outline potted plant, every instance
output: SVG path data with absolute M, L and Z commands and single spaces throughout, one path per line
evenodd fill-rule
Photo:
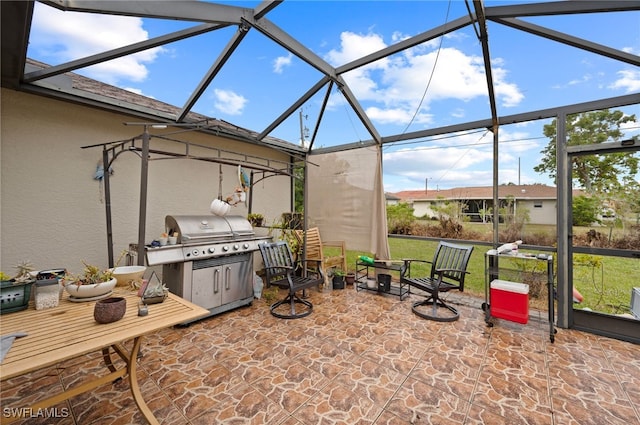
M 344 282 L 345 277 L 345 273 L 342 269 L 338 268 L 334 268 L 336 269 L 333 269 L 333 274 L 332 279 L 333 289 L 344 289 L 345 281 Z
M 258 213 L 252 213 L 248 214 L 247 219 L 251 222 L 252 226 L 256 227 L 260 227 L 263 223 L 264 217 L 262 214 Z
M 1 272 L 0 273 L 2 301 L 0 308 L 0 314 L 8 313 L 23 310 L 27 308 L 31 294 L 32 284 L 36 281 L 35 277 L 32 273 L 34 267 L 28 262 L 23 262 L 16 266 L 18 272 L 14 278 Z
M 113 269 L 107 269 L 103 270 L 96 266 L 90 265 L 83 261 L 84 267 L 82 274 L 75 275 L 70 273 L 65 274 L 61 281 L 66 290 L 72 298 L 88 298 L 92 299 L 110 294 L 113 289 L 116 285 L 117 281 L 113 274 Z

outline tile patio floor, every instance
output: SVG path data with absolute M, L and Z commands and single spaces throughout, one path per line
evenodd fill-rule
M 285 425 L 350 424 L 640 424 L 640 346 L 576 331 L 559 329 L 554 345 L 549 342 L 549 325 L 542 313 L 525 325 L 499 320 L 494 327 L 486 327 L 480 299 L 450 295 L 459 305 L 461 320 L 451 323 L 438 323 L 421 319 L 411 312 L 410 301 L 348 288 L 344 290 L 323 293 L 310 291 L 315 308 L 312 316 L 297 320 L 273 319 L 264 300 L 256 300 L 253 305 L 182 327 L 167 329 L 147 337 L 140 362 L 139 379 L 145 400 L 162 424 L 280 424 Z M 58 406 L 71 414 L 61 419 L 30 419 L 23 424 L 139 424 L 144 422 L 129 394 L 126 380 L 98 388 L 93 394 L 78 396 Z M 99 352 L 3 383 L 1 393 L 3 407 L 20 405 L 50 396 L 52 391 L 82 381 L 87 374 L 99 374 L 105 369 Z

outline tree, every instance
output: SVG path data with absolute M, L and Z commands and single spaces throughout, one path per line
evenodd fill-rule
M 572 207 L 573 223 L 574 226 L 587 226 L 600 221 L 598 217 L 600 204 L 598 200 L 595 198 L 584 196 L 578 196 L 573 199 Z
M 294 212 L 304 212 L 304 163 L 296 163 L 293 168 L 294 180 Z
M 628 184 L 633 182 L 638 171 L 639 158 L 635 157 L 633 153 L 622 152 L 602 155 L 584 155 L 572 157 L 572 178 L 589 194 L 616 191 Z M 608 142 L 618 141 L 624 136 L 620 128 L 622 124 L 636 121 L 635 115 L 626 115 L 621 111 L 610 111 L 606 109 L 567 116 L 566 133 L 568 146 L 596 144 Z M 550 138 L 548 145 L 540 152 L 544 155 L 540 164 L 534 167 L 535 172 L 548 174 L 557 184 L 556 177 L 556 119 L 551 124 L 545 125 L 543 129 L 544 135 Z
M 402 203 L 386 206 L 387 214 L 387 218 L 389 233 L 396 234 L 410 234 L 413 224 L 416 219 L 414 215 L 414 209 L 407 203 Z

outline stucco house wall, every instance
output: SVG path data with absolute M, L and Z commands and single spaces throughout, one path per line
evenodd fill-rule
M 419 217 L 431 217 L 435 215 L 431 208 L 432 202 L 430 201 L 414 201 L 413 204 L 414 212 L 414 216 Z
M 530 200 L 518 200 L 516 206 L 518 208 L 526 208 L 529 213 L 530 223 L 534 224 L 555 225 L 557 220 L 557 204 L 556 200 L 546 199 L 544 200 L 538 200 L 534 201 Z
M 140 119 L 103 110 L 3 88 L 1 92 L 0 193 L 0 269 L 11 275 L 15 265 L 22 261 L 29 261 L 38 269 L 64 267 L 73 272 L 81 272 L 83 260 L 101 266 L 107 266 L 106 220 L 103 187 L 93 176 L 102 157 L 102 147 L 82 149 L 83 146 L 105 143 L 132 138 L 142 133 L 143 127 L 122 125 Z M 218 195 L 219 177 L 219 164 L 185 159 L 162 159 L 149 162 L 149 173 L 146 239 L 149 243 L 164 231 L 164 219 L 167 214 L 209 214 L 209 204 Z M 114 161 L 111 182 L 114 253 L 115 259 L 131 243 L 137 242 L 139 207 L 141 160 L 135 152 L 125 152 Z M 254 190 L 253 211 L 263 213 L 268 224 L 291 208 L 290 177 L 276 176 L 261 181 Z M 192 131 L 173 136 L 182 140 L 236 152 L 287 161 L 287 155 L 272 149 Z M 237 167 L 223 165 L 223 194 L 231 193 L 237 185 Z M 176 149 L 174 144 L 152 137 L 151 147 L 161 149 Z M 241 204 L 233 208 L 232 214 L 247 215 L 247 206 Z M 171 128 L 151 132 L 169 132 Z

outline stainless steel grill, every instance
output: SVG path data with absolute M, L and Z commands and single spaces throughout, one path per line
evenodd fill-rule
M 250 223 L 242 216 L 226 216 L 168 215 L 165 219 L 166 232 L 170 234 L 177 233 L 177 244 L 146 249 L 147 265 L 163 265 L 163 280 L 171 292 L 207 309 L 214 315 L 231 309 L 250 304 L 253 300 L 253 253 L 259 250 L 258 243 L 271 239 L 267 237 L 257 237 Z

